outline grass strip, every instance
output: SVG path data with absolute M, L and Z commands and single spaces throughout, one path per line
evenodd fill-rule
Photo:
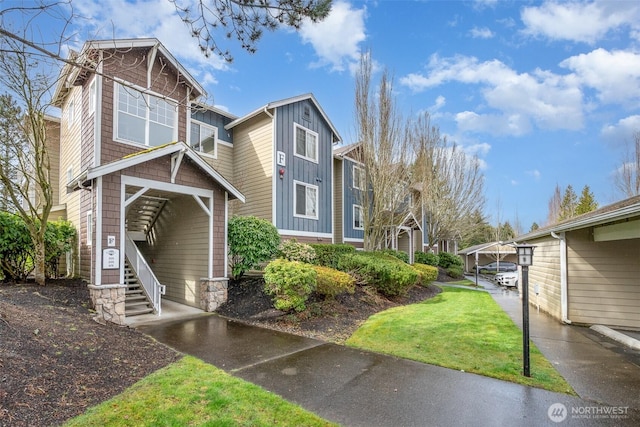
M 232 376 L 217 368 L 191 356 L 185 356 L 181 360 L 146 377 L 115 397 L 89 409 L 86 413 L 67 422 L 64 427 L 81 426 L 262 426 L 331 426 L 335 425 L 257 386 Z
M 458 288 L 444 288 L 442 293 L 422 303 L 393 308 L 371 316 L 345 343 L 350 346 L 495 378 L 554 391 L 575 395 L 572 388 L 531 342 L 530 349 L 531 377 L 523 377 L 522 372 L 522 332 L 488 293 Z

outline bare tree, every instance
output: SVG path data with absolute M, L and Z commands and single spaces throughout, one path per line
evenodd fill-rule
M 256 44 L 261 37 L 264 29 L 274 30 L 281 24 L 299 29 L 305 18 L 317 23 L 330 13 L 332 0 L 199 0 L 194 7 L 191 2 L 186 2 L 182 0 L 168 0 L 174 4 L 180 17 L 190 28 L 193 37 L 198 39 L 200 48 L 205 56 L 218 55 L 230 62 L 234 59 L 230 52 L 221 48 L 215 33 L 222 30 L 226 39 L 236 38 L 241 44 L 242 48 L 251 53 L 256 52 Z
M 412 127 L 411 138 L 415 160 L 413 164 L 413 180 L 415 187 L 419 189 L 420 204 L 426 216 L 426 233 L 430 246 L 441 240 L 451 239 L 467 235 L 475 225 L 473 219 L 475 213 L 482 211 L 484 204 L 484 179 L 477 158 L 468 155 L 454 143 L 449 143 L 446 137 L 441 136 L 437 127 L 431 126 L 429 114 L 424 114 L 416 120 Z
M 361 146 L 356 158 L 364 165 L 367 189 L 359 192 L 360 203 L 363 207 L 364 239 L 364 250 L 372 250 L 384 247 L 391 228 L 401 222 L 411 210 L 411 205 L 408 201 L 410 192 L 410 177 L 408 171 L 408 157 L 406 128 L 397 110 L 393 92 L 393 81 L 387 71 L 383 71 L 377 91 L 373 89 L 371 81 L 372 73 L 371 57 L 369 53 L 361 55 L 359 70 L 356 77 L 355 94 L 356 126 Z
M 551 225 L 557 223 L 559 219 L 560 215 L 562 199 L 562 191 L 559 185 L 557 183 L 554 192 L 548 203 L 548 212 L 546 225 Z
M 621 165 L 616 171 L 614 175 L 614 183 L 617 190 L 621 192 L 623 196 L 629 198 L 640 194 L 640 131 L 634 133 L 632 142 L 626 144 L 626 151 L 623 156 Z
M 3 134 L 2 142 L 2 151 L 7 154 L 6 160 L 0 164 L 0 179 L 5 193 L 16 213 L 24 220 L 34 244 L 34 261 L 36 282 L 43 286 L 45 282 L 45 237 L 46 225 L 53 203 L 52 190 L 49 174 L 50 167 L 47 149 L 47 130 L 45 116 L 51 97 L 50 91 L 56 84 L 56 79 L 48 72 L 39 55 L 12 38 L 0 37 L 0 48 L 3 53 L 0 57 L 0 86 L 4 93 L 4 99 L 15 100 L 13 106 L 3 110 L 2 123 L 14 130 L 8 134 Z

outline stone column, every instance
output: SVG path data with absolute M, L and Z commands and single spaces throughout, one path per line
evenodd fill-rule
M 228 290 L 228 278 L 202 278 L 200 281 L 200 307 L 206 312 L 211 312 L 216 310 L 221 305 L 227 301 L 228 295 L 227 288 Z
M 96 312 L 94 320 L 101 324 L 112 323 L 119 325 L 125 325 L 125 297 L 126 285 L 116 284 L 110 285 L 102 285 L 98 286 L 92 285 L 88 285 L 92 304 Z

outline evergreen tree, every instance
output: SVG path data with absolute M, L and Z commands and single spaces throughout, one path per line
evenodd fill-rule
M 533 222 L 530 229 L 530 232 L 532 232 L 539 229 L 539 224 L 538 226 L 537 222 Z
M 576 214 L 577 196 L 571 185 L 568 185 L 566 189 L 560 205 L 560 210 L 558 218 L 558 221 L 562 221 L 574 217 Z
M 585 185 L 583 189 L 579 200 L 575 210 L 575 215 L 580 215 L 598 209 L 598 204 L 595 200 L 594 196 L 590 189 L 588 185 Z

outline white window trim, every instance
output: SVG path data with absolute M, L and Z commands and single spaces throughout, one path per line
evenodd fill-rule
M 299 124 L 294 122 L 293 149 L 294 156 L 310 161 L 317 164 L 319 163 L 318 155 L 319 149 L 319 140 L 318 133 L 311 130 Z M 316 140 L 315 149 L 315 158 L 308 157 L 297 153 L 296 149 L 297 147 L 297 130 L 298 128 L 302 129 L 308 134 L 314 135 Z
M 96 78 L 94 78 L 90 84 L 89 87 L 89 113 L 90 115 L 95 113 L 96 109 L 97 101 L 97 85 Z
M 365 169 L 356 165 L 353 165 L 352 174 L 352 184 L 354 189 L 360 190 L 364 190 L 364 188 L 356 185 L 356 171 L 360 171 L 361 176 L 363 183 L 365 180 Z
M 93 232 L 93 212 L 89 210 L 86 214 L 86 224 L 87 228 L 86 239 L 86 245 L 88 246 L 92 246 Z
M 299 218 L 312 219 L 317 220 L 319 217 L 319 190 L 318 186 L 310 184 L 301 181 L 293 180 L 294 187 L 293 196 L 293 216 Z M 297 203 L 297 195 L 296 186 L 301 185 L 307 188 L 311 188 L 315 190 L 316 198 L 316 211 L 315 216 L 298 214 L 296 211 Z
M 191 119 L 191 121 L 189 124 L 189 128 L 191 125 L 191 123 L 195 123 L 202 127 L 204 127 L 212 129 L 214 133 L 214 148 L 213 153 L 209 153 L 197 150 L 191 145 L 191 141 L 189 141 L 189 145 L 195 151 L 202 156 L 217 159 L 217 149 L 220 142 L 218 138 L 218 129 L 217 127 L 195 119 Z M 190 139 L 192 136 L 191 131 L 190 133 Z
M 353 204 L 355 205 L 352 205 L 352 219 L 353 221 L 352 226 L 354 230 L 364 230 L 364 216 L 363 207 L 360 205 Z M 362 226 L 358 227 L 356 227 L 356 209 L 360 209 L 362 213 Z
M 156 92 L 145 89 L 117 78 L 114 79 L 113 100 L 114 104 L 113 113 L 113 140 L 122 143 L 136 146 L 155 147 L 150 145 L 149 144 L 149 130 L 150 114 L 149 101 L 148 97 L 151 96 L 157 98 L 174 105 L 175 110 L 172 141 L 167 141 L 170 142 L 177 141 L 179 120 L 178 101 L 160 94 Z M 145 97 L 147 107 L 145 110 L 146 114 L 145 121 L 145 143 L 141 143 L 134 141 L 118 138 L 118 115 L 119 111 L 118 107 L 119 99 L 119 86 L 123 86 L 130 90 L 138 91 Z

